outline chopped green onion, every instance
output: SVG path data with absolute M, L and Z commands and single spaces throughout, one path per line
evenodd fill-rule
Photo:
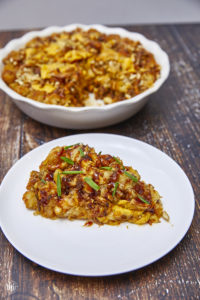
M 87 184 L 95 190 L 97 191 L 101 188 L 89 177 L 85 177 L 84 180 Z
M 100 169 L 111 170 L 112 170 L 112 167 L 106 166 L 102 166 L 104 167 L 100 167 Z
M 62 174 L 83 174 L 84 172 L 83 171 L 73 170 L 69 171 L 71 170 L 67 171 L 63 171 Z
M 61 159 L 69 164 L 73 165 L 74 163 L 72 160 L 66 157 L 62 157 L 64 156 L 60 157 Z
M 123 170 L 125 169 L 125 168 L 122 163 L 118 158 L 113 156 L 113 158 L 116 162 L 122 166 Z
M 81 149 L 83 148 L 79 148 L 79 150 L 81 157 L 84 157 L 85 155 L 83 150 Z
M 64 147 L 64 150 L 66 150 L 72 147 L 80 144 L 81 143 L 76 143 L 78 144 L 75 144 L 67 146 Z
M 102 151 L 101 151 L 97 154 L 100 155 L 101 155 Z
M 142 201 L 145 203 L 149 204 L 151 203 L 138 194 L 137 197 Z
M 47 182 L 43 179 L 41 179 L 41 183 L 42 181 L 45 185 L 46 183 Z
M 113 156 L 113 158 L 118 164 L 122 165 L 121 161 L 116 157 Z
M 114 188 L 112 195 L 114 199 L 114 197 L 116 192 L 119 185 L 119 182 L 116 182 Z
M 60 196 L 61 196 L 61 182 L 60 173 L 58 173 L 57 176 L 57 195 Z
M 138 180 L 135 176 L 130 173 L 129 173 L 126 171 L 124 171 L 124 174 L 128 176 L 130 178 L 135 182 L 138 182 Z

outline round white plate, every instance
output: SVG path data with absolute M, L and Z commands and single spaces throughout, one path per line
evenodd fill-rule
M 166 254 L 176 246 L 184 236 L 189 228 L 194 214 L 194 195 L 190 182 L 181 168 L 169 157 L 159 150 L 141 141 L 117 135 L 103 134 L 80 134 L 57 139 L 38 147 L 21 158 L 9 171 L 2 182 L 0 190 L 0 224 L 5 235 L 12 245 L 25 256 L 36 263 L 49 269 L 69 274 L 87 276 L 100 276 L 118 274 L 137 269 L 147 265 L 157 260 Z M 78 142 L 86 143 L 99 151 L 117 156 L 123 159 L 125 165 L 129 165 L 138 170 L 144 181 L 152 183 L 162 196 L 163 205 L 170 217 L 170 224 L 163 220 L 158 224 L 140 226 L 126 223 L 119 226 L 102 226 L 94 225 L 90 227 L 84 227 L 84 221 L 52 220 L 38 216 L 34 216 L 32 211 L 26 209 L 22 199 L 31 170 L 37 170 L 41 162 L 52 148 L 56 146 L 73 144 Z

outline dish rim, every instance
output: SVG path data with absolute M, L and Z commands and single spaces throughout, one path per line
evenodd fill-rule
M 64 26 L 51 26 L 44 29 L 43 30 L 31 31 L 25 34 L 21 37 L 10 41 L 0 50 L 0 88 L 8 95 L 15 100 L 23 103 L 27 103 L 41 110 L 53 110 L 73 112 L 80 112 L 93 110 L 108 111 L 118 107 L 130 105 L 138 103 L 139 101 L 157 91 L 167 79 L 170 71 L 170 67 L 169 58 L 166 52 L 162 49 L 158 43 L 145 37 L 145 36 L 140 33 L 136 32 L 132 32 L 120 27 L 109 27 L 99 24 L 85 25 L 77 23 Z M 37 101 L 21 95 L 16 92 L 9 87 L 3 80 L 1 75 L 3 63 L 2 62 L 3 58 L 11 52 L 11 51 L 20 49 L 22 47 L 29 41 L 33 38 L 37 36 L 47 36 L 56 32 L 69 31 L 73 30 L 78 27 L 84 30 L 92 29 L 93 28 L 103 33 L 108 34 L 117 34 L 123 37 L 127 37 L 133 40 L 139 40 L 144 48 L 151 52 L 155 56 L 156 51 L 162 57 L 163 61 L 163 66 L 161 66 L 161 73 L 159 78 L 155 81 L 154 85 L 143 92 L 129 99 L 101 106 L 66 107 L 65 106 L 48 104 Z M 146 49 L 149 47 L 151 49 Z

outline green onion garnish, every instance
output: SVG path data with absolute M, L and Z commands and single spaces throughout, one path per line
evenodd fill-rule
M 83 148 L 79 148 L 79 150 L 81 157 L 84 157 L 85 155 L 83 150 L 81 149 Z
M 105 170 L 103 169 L 108 170 L 112 170 L 112 167 L 106 166 L 101 167 L 99 168 L 101 169 Z
M 101 151 L 97 154 L 100 155 L 101 155 L 102 151 Z
M 60 157 L 61 159 L 69 164 L 74 165 L 74 162 L 70 159 L 66 157 L 62 157 L 64 156 Z
M 57 195 L 60 196 L 61 196 L 61 182 L 60 173 L 58 173 L 57 176 Z
M 128 176 L 130 178 L 135 182 L 138 182 L 138 180 L 135 176 L 130 173 L 129 173 L 126 171 L 124 171 L 124 174 Z
M 42 181 L 45 185 L 46 183 L 47 182 L 43 179 L 41 179 L 41 183 Z
M 151 203 L 138 194 L 137 197 L 142 201 L 145 203 L 149 204 Z
M 114 197 L 116 192 L 119 185 L 119 182 L 116 182 L 114 188 L 112 195 L 114 199 Z
M 87 184 L 95 190 L 97 191 L 101 188 L 89 177 L 85 177 L 84 180 Z
M 125 168 L 122 163 L 118 158 L 113 156 L 113 158 L 116 162 L 122 166 L 123 170 L 125 169 Z
M 83 174 L 84 172 L 83 171 L 73 170 L 69 171 L 71 170 L 67 171 L 63 171 L 62 174 Z
M 64 150 L 66 150 L 72 147 L 80 144 L 81 143 L 76 143 L 78 144 L 75 144 L 67 146 L 64 147 Z
M 121 161 L 116 157 L 113 156 L 113 158 L 117 163 L 122 165 Z

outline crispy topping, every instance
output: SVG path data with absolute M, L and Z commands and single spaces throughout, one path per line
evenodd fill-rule
M 163 210 L 160 196 L 153 186 L 142 181 L 138 172 L 131 167 L 123 165 L 123 161 L 120 159 L 107 154 L 97 154 L 94 149 L 82 144 L 60 147 L 53 148 L 46 159 L 41 163 L 39 172 L 32 171 L 27 188 L 23 198 L 27 208 L 35 210 L 37 214 L 50 218 L 55 218 L 82 219 L 93 223 L 115 225 L 124 222 L 129 222 L 137 224 L 155 223 L 159 222 L 161 217 L 168 221 L 167 214 Z M 80 153 L 80 148 L 84 152 L 84 158 Z M 66 160 L 63 157 L 68 159 L 66 164 Z M 70 165 L 69 161 L 73 161 Z
M 153 86 L 154 82 L 160 77 L 160 67 L 156 62 L 153 54 L 144 49 L 139 41 L 135 41 L 112 34 L 107 35 L 93 29 L 87 31 L 77 28 L 75 31 L 56 33 L 46 37 L 37 37 L 28 42 L 25 46 L 17 51 L 12 51 L 4 60 L 4 67 L 2 75 L 3 79 L 11 89 L 24 96 L 43 103 L 58 105 L 79 107 L 92 105 L 99 106 L 105 105 L 120 101 L 127 100 L 143 92 Z

